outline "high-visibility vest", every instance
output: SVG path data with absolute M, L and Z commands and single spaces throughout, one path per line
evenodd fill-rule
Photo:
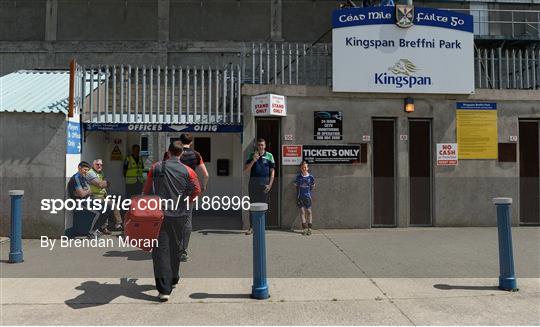
M 98 198 L 102 198 L 106 197 L 107 193 L 106 189 L 105 188 L 101 188 L 90 183 L 89 182 L 91 192 L 93 197 Z M 92 168 L 91 171 L 95 173 L 100 181 L 103 181 L 104 179 L 104 174 L 101 172 L 99 172 L 99 173 Z
M 135 161 L 135 160 L 132 155 L 129 155 L 126 159 L 128 162 L 128 166 L 126 172 L 125 179 L 125 183 L 128 184 L 134 184 L 138 182 L 142 183 L 144 182 L 143 173 L 144 166 L 143 163 L 142 158 L 139 157 L 139 162 Z

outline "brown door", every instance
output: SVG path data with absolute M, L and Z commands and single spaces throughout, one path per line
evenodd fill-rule
M 519 202 L 520 206 L 519 211 L 521 224 L 540 224 L 540 182 L 539 173 L 540 169 L 539 148 L 539 130 L 538 121 L 519 121 L 519 152 L 520 174 L 520 197 Z
M 279 118 L 258 118 L 256 121 L 256 138 L 264 138 L 266 141 L 266 151 L 270 152 L 274 157 L 276 167 L 275 172 L 275 176 L 273 185 L 269 195 L 269 206 L 266 223 L 267 227 L 280 227 L 279 212 L 280 212 L 279 203 L 280 175 L 280 168 L 281 160 L 280 156 L 281 152 L 280 139 L 280 122 Z
M 396 185 L 395 174 L 395 119 L 374 119 L 373 122 L 373 184 L 373 214 L 372 227 L 390 227 L 396 225 L 395 220 Z
M 409 165 L 410 187 L 410 225 L 423 226 L 430 226 L 432 223 L 432 171 L 431 122 L 428 120 L 409 120 Z

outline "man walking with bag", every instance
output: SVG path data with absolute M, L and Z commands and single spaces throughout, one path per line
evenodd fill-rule
M 143 193 L 157 195 L 163 200 L 173 199 L 174 207 L 162 207 L 164 219 L 158 238 L 158 246 L 152 249 L 152 255 L 156 287 L 159 293 L 158 298 L 163 302 L 168 300 L 173 288 L 179 281 L 180 252 L 182 241 L 183 229 L 186 225 L 186 221 L 191 220 L 191 211 L 189 207 L 191 203 L 202 191 L 196 174 L 192 169 L 181 163 L 179 159 L 182 154 L 182 144 L 177 140 L 169 148 L 170 156 L 168 160 L 155 163 L 149 171 Z

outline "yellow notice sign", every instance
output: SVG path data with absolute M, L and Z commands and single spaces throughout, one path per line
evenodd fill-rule
M 470 106 L 460 107 L 460 104 L 468 104 L 472 105 L 476 103 L 458 103 L 458 109 L 456 113 L 457 141 L 459 150 L 458 155 L 459 159 L 497 159 L 498 153 L 498 148 L 497 111 L 494 103 L 487 108 L 471 108 Z
M 118 161 L 122 160 L 122 153 L 118 145 L 117 146 L 116 144 L 111 153 L 111 161 Z

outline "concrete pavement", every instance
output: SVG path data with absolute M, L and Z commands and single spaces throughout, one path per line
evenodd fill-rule
M 513 228 L 516 269 L 520 291 L 513 293 L 498 290 L 497 236 L 495 228 L 428 228 L 349 230 L 322 230 L 309 237 L 289 232 L 269 231 L 267 237 L 271 297 L 267 302 L 249 299 L 251 284 L 251 237 L 232 231 L 204 231 L 194 233 L 190 244 L 192 260 L 181 266 L 183 278 L 168 303 L 156 303 L 149 255 L 135 249 L 60 249 L 51 251 L 40 248 L 36 240 L 25 240 L 25 262 L 21 264 L 0 263 L 0 315 L 2 324 L 159 324 L 226 324 L 291 324 L 295 325 L 314 324 L 394 324 L 416 325 L 443 324 L 540 325 L 540 228 Z M 1 260 L 7 259 L 9 243 L 1 244 Z

